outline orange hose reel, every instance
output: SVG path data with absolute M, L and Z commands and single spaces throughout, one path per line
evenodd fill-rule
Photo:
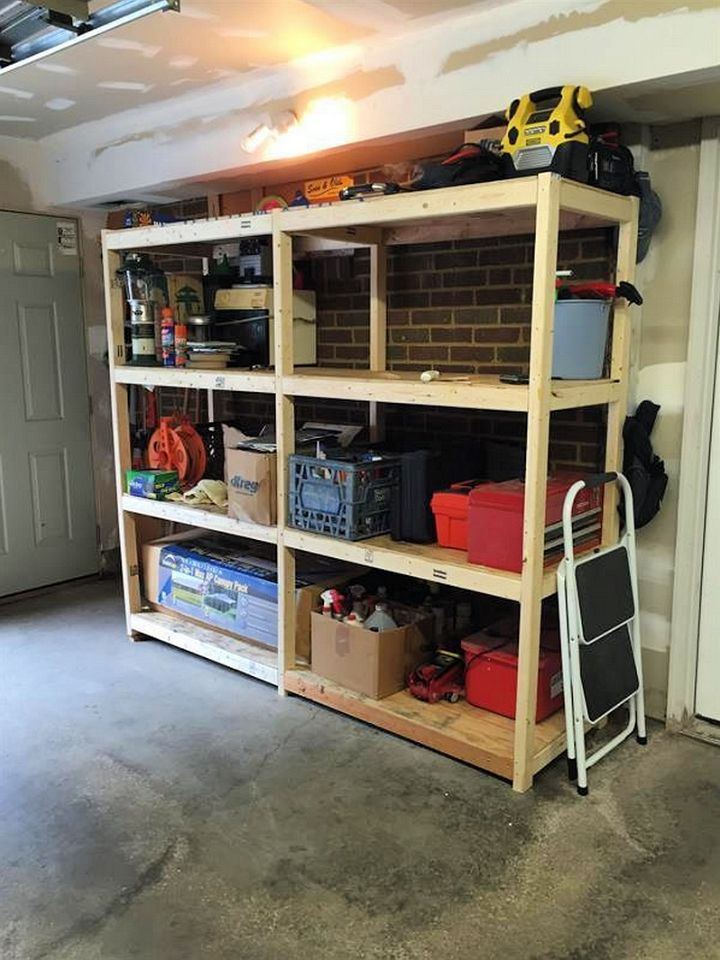
M 148 464 L 151 469 L 176 470 L 182 487 L 187 489 L 195 485 L 204 475 L 207 465 L 207 458 L 204 443 L 199 435 L 187 419 L 174 417 L 161 417 L 159 427 L 153 432 L 148 443 L 147 454 Z

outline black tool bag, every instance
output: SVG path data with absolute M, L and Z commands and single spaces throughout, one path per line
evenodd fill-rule
M 635 526 L 639 528 L 647 524 L 659 511 L 668 481 L 664 461 L 654 453 L 650 437 L 660 406 L 646 399 L 639 404 L 634 415 L 626 418 L 623 430 L 624 450 L 623 472 L 628 480 L 632 489 L 634 504 Z
M 596 138 L 591 141 L 588 152 L 588 184 L 602 189 L 624 195 L 637 194 L 635 178 L 634 159 L 631 151 L 623 145 L 607 143 L 600 138 Z
M 412 182 L 412 188 L 416 190 L 431 189 L 497 180 L 502 178 L 502 165 L 499 155 L 481 143 L 469 143 L 457 148 L 446 158 L 439 162 L 430 162 L 423 165 L 420 177 Z

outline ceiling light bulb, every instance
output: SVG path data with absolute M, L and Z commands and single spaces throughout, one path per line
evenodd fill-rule
M 272 138 L 273 132 L 267 124 L 263 123 L 254 128 L 241 142 L 241 148 L 248 153 L 254 153 Z

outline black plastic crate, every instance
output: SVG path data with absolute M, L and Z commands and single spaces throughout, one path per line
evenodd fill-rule
M 398 458 L 368 454 L 359 454 L 340 459 L 320 459 L 308 456 L 294 455 L 289 456 L 289 499 L 288 522 L 294 527 L 346 540 L 359 540 L 390 532 L 392 503 L 397 493 L 400 475 L 400 463 Z

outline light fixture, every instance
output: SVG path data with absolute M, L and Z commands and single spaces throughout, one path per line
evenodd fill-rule
M 269 142 L 276 141 L 298 126 L 298 120 L 296 114 L 292 111 L 284 111 L 255 127 L 241 142 L 241 148 L 248 153 L 254 153 Z
M 345 96 L 328 96 L 311 101 L 296 124 L 286 130 L 271 143 L 267 152 L 267 159 L 281 159 L 313 153 L 346 144 L 352 136 L 355 123 L 354 103 Z
M 89 15 L 87 0 L 49 0 L 45 3 L 32 4 L 16 0 L 0 16 L 0 74 L 4 75 L 24 65 L 35 62 L 116 28 L 136 21 L 156 12 L 180 11 L 180 0 L 119 0 Z

